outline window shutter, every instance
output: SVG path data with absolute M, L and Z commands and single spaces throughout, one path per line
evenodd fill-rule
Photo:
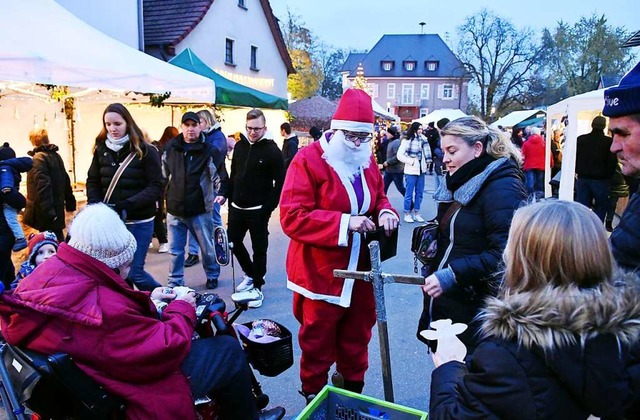
M 438 86 L 438 90 L 437 97 L 438 99 L 442 99 L 444 94 L 444 86 L 443 84 L 439 84 Z

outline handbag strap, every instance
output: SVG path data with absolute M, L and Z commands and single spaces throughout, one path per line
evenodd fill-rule
M 122 174 L 126 168 L 131 162 L 135 158 L 136 152 L 131 152 L 125 159 L 121 164 L 115 173 L 113 177 L 105 194 L 103 201 L 106 204 L 108 204 L 112 194 Z
M 442 233 L 444 231 L 444 227 L 448 222 L 455 212 L 463 206 L 460 202 L 454 201 L 449 207 L 443 216 L 439 224 L 439 226 Z

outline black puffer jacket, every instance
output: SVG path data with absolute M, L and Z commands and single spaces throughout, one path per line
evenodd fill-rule
M 474 336 L 477 330 L 477 325 L 470 322 L 479 311 L 486 297 L 495 292 L 494 274 L 498 269 L 506 242 L 513 214 L 528 196 L 523 182 L 523 174 L 514 161 L 503 158 L 492 163 L 480 174 L 468 181 L 453 194 L 453 198 L 464 205 L 452 215 L 439 238 L 435 269 L 445 269 L 449 267 L 455 275 L 455 284 L 441 296 L 433 300 L 425 293 L 424 298 L 424 307 L 419 323 L 418 338 L 433 347 L 434 342 L 424 340 L 419 332 L 429 328 L 431 320 L 444 319 L 470 324 L 469 328 L 461 335 L 461 339 L 468 347 L 473 348 L 477 342 Z M 435 199 L 452 199 L 444 181 L 436 194 Z M 451 202 L 440 202 L 437 219 L 441 220 Z
M 630 349 L 640 334 L 640 297 L 637 280 L 628 279 L 617 285 L 606 283 L 590 289 L 548 287 L 537 291 L 514 294 L 501 299 L 491 298 L 482 314 L 482 330 L 485 337 L 471 357 L 467 365 L 459 362 L 448 362 L 435 369 L 432 374 L 429 418 L 434 420 L 447 419 L 557 419 L 561 420 L 586 419 L 591 415 L 605 419 L 624 418 L 623 414 L 633 403 L 637 378 L 630 380 L 625 371 Z
M 631 198 L 622 216 L 619 224 L 614 230 L 610 238 L 612 252 L 615 259 L 620 267 L 630 270 L 638 270 L 640 267 L 640 193 L 636 192 Z
M 168 182 L 166 193 L 167 207 L 168 213 L 180 217 L 191 217 L 212 211 L 214 207 L 214 200 L 217 195 L 224 195 L 228 182 L 224 161 L 217 167 L 215 162 L 217 152 L 212 144 L 205 142 L 204 134 L 200 134 L 200 139 L 193 143 L 185 143 L 182 133 L 167 144 L 162 158 L 163 172 Z
M 65 209 L 73 212 L 76 208 L 76 201 L 72 191 L 70 180 L 61 157 L 57 152 L 59 148 L 51 143 L 37 147 L 28 153 L 33 157 L 33 167 L 27 174 L 27 202 L 23 217 L 23 221 L 28 225 L 40 231 L 48 230 L 57 231 L 62 230 L 65 226 Z
M 152 144 L 140 143 L 143 154 L 142 160 L 137 155 L 124 171 L 110 199 L 108 204 L 116 204 L 126 200 L 131 206 L 127 213 L 127 220 L 143 220 L 155 217 L 156 207 L 156 202 L 160 199 L 163 186 L 163 182 L 160 157 L 158 151 Z M 89 170 L 86 184 L 87 190 L 87 198 L 89 203 L 102 202 L 109 185 L 119 166 L 131 152 L 131 142 L 127 143 L 119 152 L 115 152 L 106 147 L 105 142 L 100 142 L 95 149 L 93 159 Z

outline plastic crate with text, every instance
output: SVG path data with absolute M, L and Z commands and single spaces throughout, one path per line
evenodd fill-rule
M 325 386 L 323 389 L 295 420 L 426 420 L 428 416 L 426 412 L 381 400 L 330 386 Z

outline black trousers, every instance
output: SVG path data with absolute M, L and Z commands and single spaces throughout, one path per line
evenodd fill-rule
M 10 288 L 10 284 L 15 278 L 15 268 L 11 260 L 12 248 L 15 242 L 14 236 L 8 233 L 0 235 L 0 279 L 7 290 Z
M 230 336 L 218 336 L 193 341 L 187 358 L 182 362 L 181 370 L 188 378 L 192 394 L 195 399 L 209 395 L 214 396 L 220 405 L 221 413 L 221 418 L 227 419 L 252 420 L 258 417 L 256 405 L 253 397 L 250 370 L 246 357 L 237 339 Z
M 244 210 L 236 209 L 231 205 L 229 206 L 228 227 L 228 240 L 233 243 L 233 252 L 245 274 L 253 279 L 255 287 L 259 289 L 264 285 L 264 277 L 266 273 L 267 261 L 268 235 L 269 237 L 268 225 L 270 214 L 261 209 L 255 210 Z M 247 250 L 243 243 L 247 231 L 249 232 L 252 244 L 253 260 L 249 255 Z

